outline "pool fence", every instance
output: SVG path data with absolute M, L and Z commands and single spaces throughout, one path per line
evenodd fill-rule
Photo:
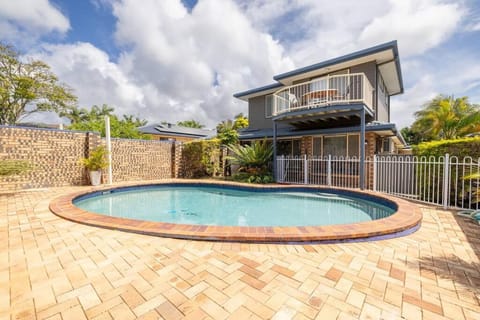
M 405 198 L 441 206 L 445 208 L 476 209 L 480 208 L 480 159 L 474 159 L 470 157 L 460 158 L 446 154 L 440 157 L 420 157 L 409 155 L 375 155 L 364 160 L 364 170 L 366 185 L 366 189 L 385 193 Z M 327 156 L 323 157 L 307 156 L 299 156 L 295 157 L 279 156 L 277 160 L 276 182 L 294 184 L 309 184 L 333 187 L 360 188 L 360 159 L 356 157 L 345 157 Z

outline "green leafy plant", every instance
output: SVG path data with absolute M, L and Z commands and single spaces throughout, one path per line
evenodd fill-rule
M 0 160 L 0 176 L 6 176 L 17 175 L 25 173 L 33 169 L 33 167 L 31 163 L 27 161 L 23 160 Z
M 446 140 L 441 140 L 426 142 L 421 143 L 416 146 L 414 146 L 413 151 L 414 155 L 421 156 L 434 156 L 436 157 L 443 156 L 448 152 L 451 156 L 464 157 L 469 156 L 473 158 L 477 158 L 480 157 L 480 137 L 467 137 L 463 138 L 454 139 Z
M 255 141 L 250 145 L 232 145 L 228 147 L 232 155 L 227 158 L 235 165 L 239 165 L 239 171 L 234 178 L 238 181 L 243 181 L 253 183 L 269 183 L 274 181 L 271 175 L 270 165 L 273 157 L 273 146 L 265 141 Z
M 265 141 L 255 141 L 249 145 L 232 145 L 227 148 L 232 152 L 232 156 L 227 157 L 232 161 L 232 164 L 240 165 L 240 170 L 246 172 L 261 172 L 267 169 L 269 164 L 272 160 L 273 154 L 273 147 Z
M 207 176 L 214 176 L 220 173 L 220 141 L 217 139 L 212 139 L 210 140 L 201 140 L 189 142 L 184 144 L 183 148 L 184 176 L 187 178 L 197 178 Z
M 105 169 L 109 165 L 108 161 L 106 157 L 107 155 L 107 151 L 105 147 L 104 146 L 100 146 L 96 148 L 90 153 L 90 154 L 88 158 L 84 158 L 80 159 L 80 163 L 87 169 L 91 171 L 97 171 L 103 169 Z

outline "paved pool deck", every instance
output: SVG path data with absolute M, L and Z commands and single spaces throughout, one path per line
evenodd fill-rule
M 465 218 L 458 217 L 451 212 L 428 206 L 419 206 L 424 217 L 419 231 L 404 237 L 373 242 L 291 245 L 207 242 L 156 237 L 83 225 L 60 218 L 49 211 L 50 201 L 63 195 L 92 189 L 88 187 L 61 187 L 0 194 L 0 319 L 312 319 L 480 319 L 480 226 Z

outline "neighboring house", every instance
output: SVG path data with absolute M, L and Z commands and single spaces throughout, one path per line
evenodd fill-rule
M 375 154 L 396 153 L 407 145 L 399 131 L 390 120 L 390 97 L 404 92 L 397 45 L 397 41 L 393 41 L 343 56 L 274 76 L 275 83 L 235 94 L 234 97 L 248 101 L 249 127 L 240 132 L 240 140 L 247 141 L 266 138 L 275 141 L 274 148 L 275 158 L 281 155 L 336 156 L 364 158 Z M 365 166 L 360 166 L 361 172 Z
M 213 137 L 216 133 L 212 130 L 193 128 L 180 126 L 168 123 L 161 123 L 163 124 L 158 124 L 146 126 L 139 128 L 139 131 L 144 134 L 149 134 L 153 140 L 163 140 L 184 142 L 191 141 L 197 139 L 204 139 Z

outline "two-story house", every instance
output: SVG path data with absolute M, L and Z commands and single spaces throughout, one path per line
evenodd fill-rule
M 405 146 L 405 141 L 390 119 L 390 97 L 404 92 L 398 50 L 396 40 L 343 56 L 274 76 L 275 83 L 235 94 L 233 96 L 248 102 L 249 127 L 240 133 L 240 140 L 247 141 L 266 138 L 274 141 L 274 167 L 277 163 L 277 156 L 284 155 L 297 156 L 301 155 L 316 156 L 356 157 L 362 161 L 368 156 L 376 154 L 395 153 Z M 360 188 L 364 186 L 363 172 L 365 165 L 360 165 Z

